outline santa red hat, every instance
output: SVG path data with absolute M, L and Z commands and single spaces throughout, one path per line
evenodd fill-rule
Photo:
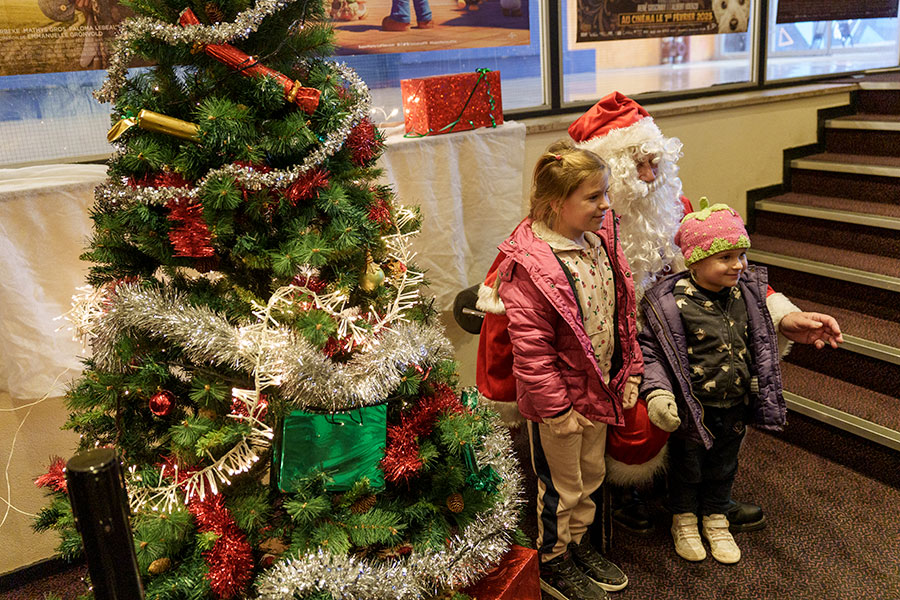
M 600 100 L 584 114 L 571 124 L 568 130 L 569 134 L 579 147 L 593 151 L 604 159 L 635 147 L 652 140 L 661 139 L 663 135 L 647 111 L 635 101 L 618 92 L 613 92 Z

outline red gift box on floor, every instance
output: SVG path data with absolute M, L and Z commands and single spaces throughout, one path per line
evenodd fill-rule
M 500 72 L 480 69 L 474 72 L 405 80 L 400 81 L 406 134 L 432 135 L 454 131 L 461 131 L 488 126 L 493 127 L 503 122 Z
M 475 584 L 462 591 L 470 596 L 475 600 L 541 600 L 538 556 L 536 550 L 514 545 L 501 561 L 498 567 L 487 574 Z

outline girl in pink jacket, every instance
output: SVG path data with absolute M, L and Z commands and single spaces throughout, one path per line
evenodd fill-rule
M 541 557 L 541 587 L 558 599 L 601 599 L 627 585 L 627 577 L 592 547 L 587 534 L 598 504 L 590 496 L 598 490 L 605 476 L 604 455 L 607 425 L 623 425 L 623 403 L 633 405 L 644 364 L 636 338 L 634 287 L 627 261 L 618 243 L 616 216 L 609 213 L 607 165 L 595 154 L 558 141 L 539 160 L 534 170 L 530 214 L 499 248 L 504 255 L 493 287 L 508 316 L 519 412 L 528 420 L 532 462 L 538 481 L 538 546 Z

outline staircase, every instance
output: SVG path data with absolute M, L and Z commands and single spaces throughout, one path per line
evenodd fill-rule
M 797 344 L 782 365 L 787 408 L 900 452 L 900 74 L 885 74 L 862 80 L 850 108 L 820 112 L 820 143 L 786 152 L 784 184 L 747 193 L 753 246 L 747 254 L 751 262 L 768 266 L 772 288 L 787 295 L 800 309 L 831 314 L 841 325 L 845 341 L 839 350 L 820 350 Z

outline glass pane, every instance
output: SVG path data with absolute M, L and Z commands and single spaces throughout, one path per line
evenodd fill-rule
M 626 94 L 682 92 L 727 84 L 745 84 L 754 81 L 752 42 L 755 12 L 752 2 L 748 18 L 747 32 L 586 42 L 576 42 L 578 0 L 565 0 L 562 5 L 563 45 L 563 103 L 577 103 L 596 100 L 612 91 L 619 91 Z M 689 3 L 672 3 L 675 7 Z
M 402 121 L 400 79 L 473 71 L 482 67 L 501 71 L 503 111 L 539 107 L 546 102 L 542 80 L 541 3 L 536 0 L 521 0 L 522 16 L 506 15 L 499 1 L 459 3 L 455 0 L 431 0 L 437 27 L 422 32 L 446 43 L 454 29 L 451 24 L 443 28 L 437 15 L 450 14 L 452 21 L 462 21 L 470 26 L 456 30 L 472 31 L 482 23 L 504 25 L 504 19 L 517 18 L 530 26 L 530 43 L 525 45 L 500 46 L 419 52 L 338 56 L 334 59 L 344 62 L 356 70 L 371 89 L 374 122 Z M 104 80 L 106 71 L 82 71 L 0 77 L 0 166 L 47 161 L 69 161 L 107 156 L 113 149 L 105 139 L 110 125 L 108 105 L 98 103 L 91 94 Z M 382 18 L 390 14 L 391 2 L 384 0 L 369 0 L 367 18 L 350 22 L 348 26 L 380 33 Z M 489 31 L 498 30 L 495 25 Z M 495 43 L 488 39 L 484 43 Z
M 0 166 L 77 157 L 96 157 L 108 154 L 112 150 L 106 140 L 106 132 L 110 126 L 109 105 L 98 103 L 90 93 L 101 84 L 106 72 L 95 70 L 0 77 Z
M 898 66 L 898 18 L 855 19 L 830 21 L 817 21 L 776 24 L 778 0 L 769 0 L 769 26 L 767 56 L 767 81 Z
M 501 77 L 502 101 L 504 112 L 516 109 L 537 108 L 545 104 L 545 95 L 542 81 L 541 4 L 538 0 L 521 0 L 521 11 L 527 15 L 530 28 L 530 41 L 529 45 L 499 46 L 386 54 L 373 54 L 341 56 L 337 58 L 356 70 L 370 88 L 372 96 L 373 118 L 376 122 L 394 122 L 403 120 L 400 80 L 404 79 L 474 71 L 480 67 L 500 71 Z M 454 19 L 476 18 L 486 23 L 502 23 L 506 17 L 500 1 L 481 2 L 470 0 L 469 4 L 479 9 L 474 12 L 464 1 L 450 0 L 431 0 L 430 5 L 437 12 L 442 6 L 457 15 Z M 387 12 L 372 14 L 371 7 L 377 3 L 369 1 L 370 14 L 367 18 L 378 22 Z M 388 11 L 391 3 L 382 1 Z M 434 21 L 441 27 L 437 17 Z

